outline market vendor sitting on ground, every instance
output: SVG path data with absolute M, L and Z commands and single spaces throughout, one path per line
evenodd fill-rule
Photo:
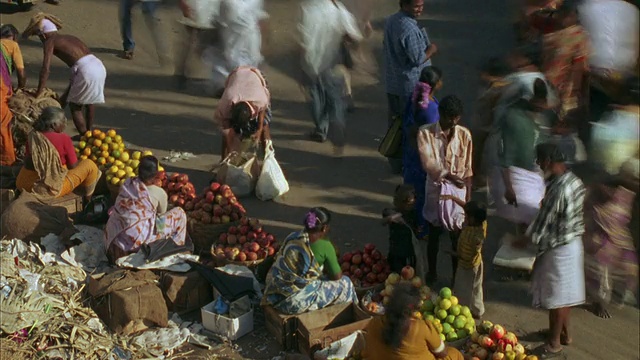
M 143 244 L 149 244 L 162 239 L 170 238 L 179 246 L 185 245 L 187 220 L 186 214 L 182 208 L 176 207 L 167 212 L 168 195 L 159 185 L 159 164 L 157 158 L 150 156 L 141 157 L 138 172 L 138 177 L 127 179 L 121 188 L 114 206 L 110 211 L 105 233 L 105 246 L 109 260 L 114 262 L 119 258 L 138 251 Z
M 94 104 L 104 103 L 104 90 L 106 75 L 106 70 L 103 64 L 80 39 L 71 35 L 57 34 L 61 24 L 55 17 L 40 13 L 33 17 L 30 24 L 23 33 L 23 37 L 38 35 L 43 44 L 44 56 L 37 89 L 34 97 L 39 97 L 43 92 L 50 73 L 51 60 L 54 55 L 68 65 L 71 70 L 71 77 L 69 85 L 59 100 L 63 109 L 69 104 L 75 126 L 80 135 L 92 129 L 95 112 Z
M 78 161 L 71 139 L 64 131 L 67 119 L 62 109 L 54 107 L 48 107 L 43 109 L 42 113 L 33 126 L 34 130 L 29 134 L 24 165 L 18 175 L 16 182 L 17 188 L 28 192 L 32 192 L 44 198 L 52 198 L 64 196 L 81 187 L 88 199 L 92 195 L 101 173 L 94 162 L 87 159 Z
M 419 310 L 421 301 L 419 290 L 409 284 L 399 284 L 395 288 L 388 304 L 385 308 L 385 316 L 375 316 L 366 329 L 366 348 L 363 354 L 364 358 L 371 360 L 433 360 L 437 359 L 462 360 L 464 356 L 454 348 L 446 346 L 432 322 L 414 318 L 413 313 Z
M 224 92 L 218 103 L 215 114 L 215 121 L 221 128 L 223 133 L 221 159 L 223 159 L 233 151 L 243 151 L 245 147 L 258 141 L 264 142 L 270 138 L 269 125 L 271 119 L 270 100 L 270 92 L 265 79 L 260 70 L 254 67 L 246 66 L 239 66 L 229 76 L 226 83 Z
M 267 276 L 264 296 L 262 301 L 264 305 L 270 305 L 280 312 L 287 314 L 299 314 L 304 312 L 316 310 L 332 305 L 345 303 L 356 302 L 357 298 L 354 287 L 350 279 L 342 274 L 339 268 L 335 267 L 337 258 L 333 266 L 331 260 L 322 264 L 319 261 L 336 257 L 335 250 L 327 238 L 330 227 L 331 215 L 327 209 L 319 207 L 309 210 L 305 216 L 303 230 L 289 235 L 285 240 Z M 328 266 L 328 272 L 330 279 L 323 279 L 321 265 Z

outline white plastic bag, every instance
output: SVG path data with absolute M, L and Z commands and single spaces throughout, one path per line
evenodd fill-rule
M 257 182 L 255 192 L 258 199 L 265 201 L 273 199 L 284 194 L 289 191 L 289 185 L 275 157 L 275 152 L 271 140 L 268 139 L 265 150 L 265 156 L 261 172 Z
M 534 245 L 530 244 L 525 248 L 517 248 L 513 246 L 513 242 L 516 240 L 513 234 L 506 233 L 502 239 L 502 245 L 496 254 L 493 260 L 494 265 L 506 268 L 519 270 L 532 271 L 536 257 L 536 249 Z
M 256 184 L 256 176 L 259 172 L 259 168 L 256 159 L 255 153 L 242 153 L 232 152 L 218 165 L 217 180 L 220 183 L 229 185 L 236 196 L 244 196 L 248 195 L 253 191 Z

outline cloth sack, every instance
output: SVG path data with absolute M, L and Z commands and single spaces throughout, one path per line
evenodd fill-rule
M 493 264 L 504 268 L 532 272 L 536 258 L 537 248 L 532 244 L 525 248 L 517 248 L 513 246 L 513 243 L 516 239 L 514 235 L 506 233 L 501 240 L 502 244 L 495 256 L 493 260 Z
M 462 229 L 465 218 L 464 208 L 462 207 L 452 200 L 444 200 L 440 199 L 438 202 L 438 213 L 441 224 L 447 231 L 453 231 Z M 440 195 L 451 195 L 464 201 L 466 197 L 466 188 L 459 188 L 450 182 L 446 180 L 442 182 Z
M 201 308 L 213 300 L 213 294 L 212 287 L 206 279 L 196 270 L 185 273 L 161 272 L 161 276 L 160 285 L 169 311 L 180 313 L 184 313 Z
M 275 152 L 271 140 L 268 140 L 265 149 L 265 156 L 260 175 L 257 182 L 255 191 L 257 198 L 264 201 L 271 200 L 288 192 L 289 190 L 289 185 L 279 164 L 275 156 Z
M 496 205 L 496 215 L 514 223 L 521 224 L 530 224 L 534 219 L 537 214 L 546 190 L 546 186 L 543 177 L 539 172 L 535 172 L 516 167 L 510 167 L 509 170 L 513 189 L 515 193 L 518 206 L 509 205 L 504 198 L 505 190 L 504 181 L 502 175 L 502 168 L 498 167 L 494 167 L 490 184 L 490 193 Z
M 379 146 L 378 150 L 380 154 L 388 158 L 399 158 L 400 154 L 402 139 L 402 121 L 401 117 L 394 117 L 393 122 L 391 126 L 387 131 Z
M 69 219 L 67 208 L 56 206 L 50 206 L 40 201 L 36 195 L 26 192 L 22 192 L 20 196 L 7 207 L 0 218 L 0 237 L 15 238 L 30 242 L 40 243 L 41 239 L 51 233 L 60 236 L 63 242 L 67 242 L 76 231 L 72 223 Z
M 217 179 L 219 183 L 229 185 L 236 196 L 244 196 L 248 195 L 254 190 L 260 171 L 260 167 L 256 160 L 256 154 L 249 152 L 243 153 L 231 152 L 221 163 L 218 168 Z
M 99 317 L 103 320 L 110 330 L 120 335 L 129 335 L 152 326 L 166 327 L 168 323 L 168 311 L 161 291 L 157 284 L 158 276 L 150 271 L 144 270 L 136 272 L 125 270 L 117 270 L 109 273 L 94 275 L 89 278 L 88 292 L 91 297 L 91 306 Z

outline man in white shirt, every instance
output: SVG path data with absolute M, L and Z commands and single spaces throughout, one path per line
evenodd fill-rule
M 360 41 L 363 37 L 356 20 L 343 4 L 336 0 L 305 0 L 301 6 L 302 15 L 299 27 L 302 56 L 302 69 L 304 74 L 300 78 L 300 84 L 305 88 L 312 103 L 312 114 L 316 128 L 310 135 L 313 141 L 325 142 L 329 136 L 329 129 L 331 124 L 331 140 L 336 148 L 337 153 L 341 153 L 345 143 L 344 134 L 345 122 L 344 118 L 346 107 L 343 97 L 345 87 L 344 74 L 335 67 L 341 62 L 340 48 L 343 41 Z

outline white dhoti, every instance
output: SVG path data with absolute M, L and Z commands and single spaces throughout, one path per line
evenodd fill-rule
M 568 244 L 556 247 L 539 256 L 536 260 L 533 272 L 531 290 L 533 297 L 533 306 L 548 309 L 555 309 L 576 306 L 584 303 L 586 298 L 585 291 L 584 254 L 583 244 L 581 238 L 576 238 Z
M 503 168 L 495 166 L 492 171 L 489 185 L 491 195 L 496 205 L 496 215 L 512 222 L 519 224 L 530 224 L 536 216 L 545 193 L 546 188 L 544 180 L 542 176 L 539 172 L 531 171 L 516 167 L 510 167 L 509 170 L 511 182 L 516 196 L 517 206 L 507 204 L 504 196 L 505 192 L 505 186 L 502 174 Z
M 97 57 L 92 54 L 88 54 L 77 61 L 71 68 L 71 74 L 70 87 L 67 102 L 84 105 L 104 103 L 104 89 L 106 77 L 106 70 L 102 62 Z

